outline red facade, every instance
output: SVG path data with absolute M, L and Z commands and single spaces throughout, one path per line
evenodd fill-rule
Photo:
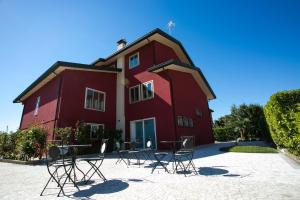
M 169 60 L 182 61 L 179 57 L 177 52 L 171 47 L 154 40 L 132 51 L 128 50 L 124 57 L 124 71 L 126 83 L 124 86 L 124 111 L 125 115 L 124 140 L 130 140 L 131 132 L 131 122 L 135 120 L 150 118 L 155 118 L 155 129 L 158 148 L 164 147 L 157 141 L 166 140 L 173 140 L 178 139 L 182 136 L 191 135 L 195 137 L 195 144 L 205 144 L 213 142 L 210 111 L 208 105 L 208 99 L 207 95 L 199 85 L 191 73 L 177 70 L 181 68 L 163 70 L 157 73 L 148 71 L 150 67 L 156 66 Z M 69 68 L 64 70 L 49 82 L 45 84 L 39 89 L 22 101 L 24 108 L 20 128 L 23 129 L 35 123 L 41 123 L 49 127 L 49 138 L 52 137 L 53 128 L 58 127 L 74 126 L 77 121 L 81 120 L 88 123 L 104 124 L 105 128 L 111 129 L 116 128 L 117 116 L 116 118 L 117 109 L 116 100 L 119 96 L 116 92 L 118 74 L 102 71 Z M 154 94 L 154 98 L 134 103 L 129 103 L 129 88 L 148 81 L 153 81 Z M 105 112 L 85 109 L 86 88 L 91 88 L 105 93 Z M 193 120 L 193 127 L 186 127 L 178 126 L 177 121 L 177 116 L 187 116 Z M 129 57 L 138 52 L 139 56 L 139 65 L 133 69 L 129 69 Z M 38 114 L 34 115 L 36 100 L 40 95 L 40 104 Z M 116 58 L 112 58 L 106 66 L 113 64 L 117 66 Z M 200 117 L 196 115 L 196 109 L 202 112 Z

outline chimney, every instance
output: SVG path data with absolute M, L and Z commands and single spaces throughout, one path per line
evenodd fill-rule
M 119 50 L 125 47 L 127 43 L 125 39 L 120 39 L 117 43 L 117 50 Z

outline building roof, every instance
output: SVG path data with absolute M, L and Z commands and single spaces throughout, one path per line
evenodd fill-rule
M 14 99 L 13 103 L 18 103 L 23 101 L 25 97 L 29 96 L 28 93 L 32 93 L 33 89 L 35 91 L 41 87 L 41 85 L 44 85 L 51 80 L 58 74 L 64 70 L 66 69 L 81 70 L 87 71 L 102 72 L 109 72 L 111 73 L 118 72 L 122 71 L 122 69 L 112 68 L 97 68 L 96 69 L 94 65 L 88 65 L 84 64 L 76 63 L 62 61 L 58 61 L 55 63 L 37 79 L 28 87 L 17 97 Z M 46 82 L 45 79 L 49 79 Z
M 171 69 L 185 72 L 190 73 L 193 75 L 199 85 L 202 89 L 206 95 L 208 100 L 211 100 L 216 98 L 216 96 L 205 77 L 199 68 L 195 66 L 180 62 L 180 61 L 172 59 L 149 68 L 148 71 L 151 72 L 157 72 L 162 71 L 167 69 Z M 183 69 L 188 69 L 186 70 L 181 70 Z
M 191 65 L 194 65 L 193 61 L 191 59 L 184 48 L 180 41 L 179 41 L 170 35 L 158 28 L 156 28 L 150 32 L 134 41 L 123 48 L 117 51 L 106 58 L 100 58 L 91 63 L 91 65 L 94 65 L 98 63 L 99 62 L 105 62 L 129 49 L 143 41 L 146 40 L 152 36 L 156 34 L 158 34 L 171 41 L 177 44 L 183 52 L 187 59 Z

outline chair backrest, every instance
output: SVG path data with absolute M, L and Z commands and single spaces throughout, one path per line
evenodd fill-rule
M 151 140 L 148 140 L 146 144 L 147 149 L 148 148 L 152 148 L 152 144 Z
M 135 150 L 137 146 L 137 142 L 135 141 L 131 141 L 130 144 L 130 148 L 131 150 Z
M 116 141 L 115 146 L 116 146 L 116 150 L 119 151 L 121 149 L 121 145 L 119 141 Z
M 60 149 L 56 146 L 52 146 L 48 148 L 47 157 L 47 161 L 50 162 L 54 162 L 58 160 L 59 158 L 60 160 L 60 156 L 61 154 Z
M 194 136 L 181 136 L 181 140 L 183 141 L 182 143 L 182 147 L 180 148 L 187 149 L 193 149 L 194 147 Z
M 107 143 L 108 139 L 102 139 L 102 145 L 101 146 L 100 153 L 102 156 L 105 152 L 107 147 Z

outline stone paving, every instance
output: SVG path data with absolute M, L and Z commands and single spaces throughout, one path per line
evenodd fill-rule
M 228 143 L 223 143 L 211 145 L 203 146 L 198 149 L 195 154 L 195 164 L 199 173 L 198 175 L 188 174 L 186 178 L 183 174 L 168 174 L 161 170 L 157 170 L 151 175 L 151 168 L 146 164 L 140 167 L 133 165 L 128 168 L 123 164 L 115 165 L 116 159 L 111 158 L 104 161 L 101 170 L 109 181 L 103 183 L 100 179 L 96 179 L 92 184 L 85 186 L 80 186 L 80 191 L 77 191 L 72 185 L 68 185 L 66 192 L 68 196 L 56 198 L 57 189 L 50 189 L 46 190 L 45 195 L 41 197 L 39 195 L 43 186 L 49 177 L 45 166 L 29 166 L 5 163 L 0 163 L 0 199 L 92 199 L 128 199 L 132 200 L 139 199 L 171 199 L 228 199 L 232 200 L 237 199 L 241 200 L 256 199 L 300 199 L 300 166 L 279 154 L 225 153 L 218 151 L 220 146 L 231 145 Z M 85 163 L 79 163 L 80 167 L 85 170 L 89 167 Z M 51 183 L 51 188 L 55 188 L 55 184 Z

